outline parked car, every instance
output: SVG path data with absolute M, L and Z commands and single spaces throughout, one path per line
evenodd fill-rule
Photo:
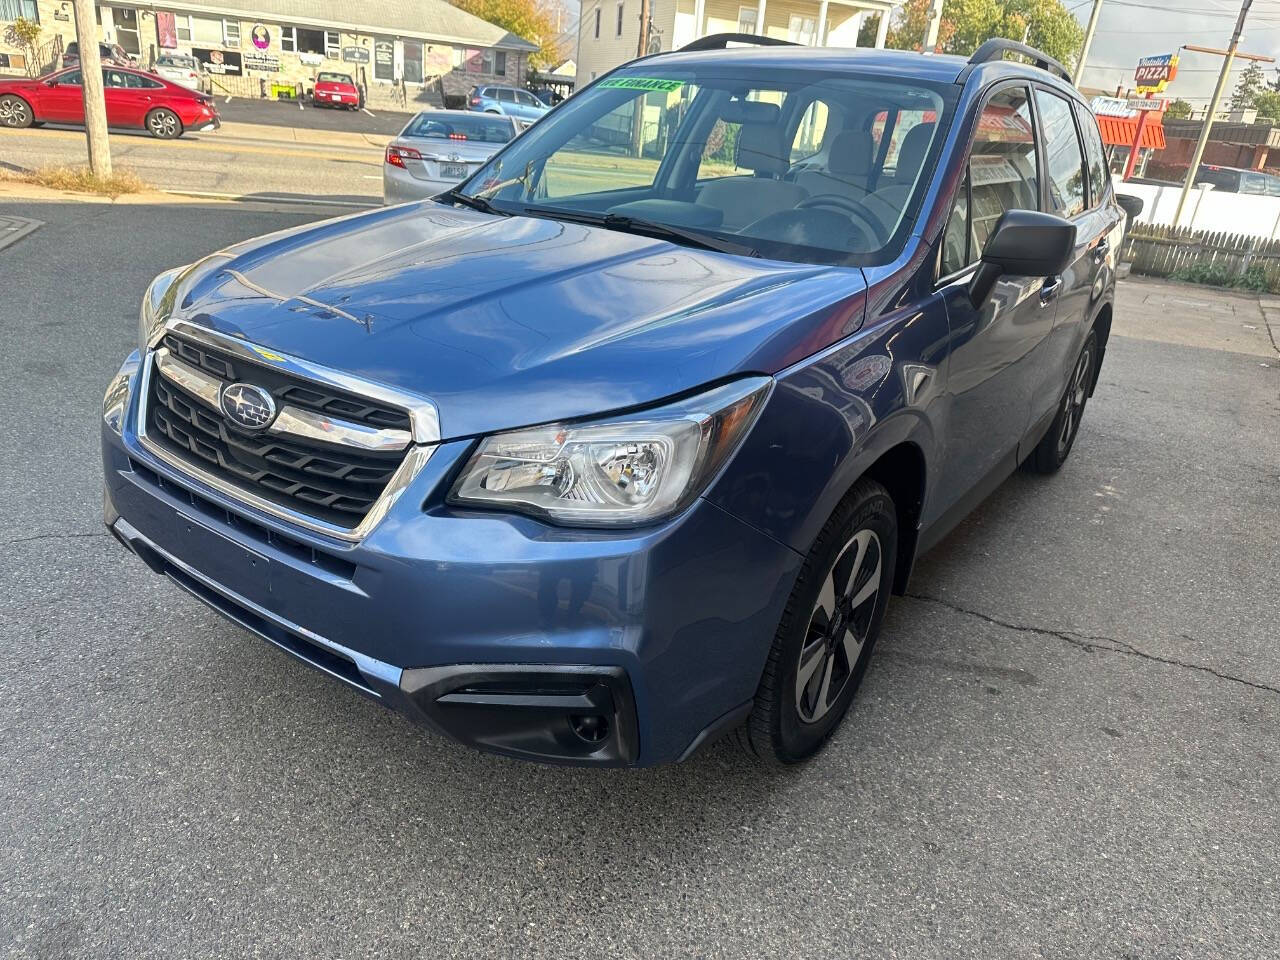
M 317 77 L 312 96 L 313 105 L 317 107 L 343 107 L 353 110 L 361 109 L 364 105 L 363 94 L 350 75 L 337 72 L 321 72 Z
M 147 565 L 230 619 L 357 690 L 467 744 L 514 756 L 568 764 L 649 764 L 678 760 L 732 730 L 755 761 L 789 765 L 815 754 L 843 718 L 867 669 L 891 593 L 906 591 L 913 562 L 1019 466 L 1050 475 L 1068 460 L 1108 345 L 1121 223 L 1095 118 L 1057 63 L 1021 44 L 990 40 L 970 58 L 784 45 L 765 51 L 729 46 L 731 34 L 625 64 L 587 87 L 439 198 L 291 228 L 159 274 L 142 299 L 138 345 L 108 386 L 102 410 L 106 524 Z M 583 136 L 600 118 L 630 116 L 637 105 L 666 109 L 632 158 Z M 1011 50 L 1042 66 L 1001 60 Z
M 551 108 L 526 90 L 505 86 L 489 85 L 473 87 L 467 97 L 468 109 L 472 111 L 507 115 L 529 122 L 536 121 Z
M 220 118 L 212 97 L 152 74 L 116 66 L 106 66 L 102 68 L 107 119 L 109 126 L 143 128 L 156 137 L 166 139 L 179 137 L 187 130 L 209 131 L 220 127 Z M 74 67 L 38 79 L 0 78 L 0 126 L 15 127 L 39 126 L 45 123 L 83 124 L 84 106 L 80 67 Z
M 100 61 L 104 65 L 131 66 L 135 64 L 134 58 L 125 51 L 119 44 L 98 42 Z M 63 68 L 79 64 L 79 53 L 78 42 L 72 41 L 66 45 L 63 55 Z
M 1198 185 L 1207 183 L 1211 185 L 1215 191 L 1270 196 L 1280 196 L 1280 177 L 1253 170 L 1206 164 L 1202 164 L 1199 168 L 1194 183 Z
M 153 72 L 159 77 L 192 90 L 201 90 L 204 85 L 204 75 L 199 61 L 194 57 L 181 54 L 166 54 L 159 56 L 156 60 Z
M 511 117 L 482 115 L 461 111 L 433 110 L 418 113 L 385 149 L 383 173 L 383 203 L 391 204 L 430 197 L 455 186 L 468 177 L 504 145 L 516 136 L 518 122 Z

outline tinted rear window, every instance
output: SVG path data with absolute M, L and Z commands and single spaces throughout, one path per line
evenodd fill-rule
M 460 116 L 445 118 L 428 114 L 422 114 L 415 118 L 405 130 L 402 136 L 498 144 L 508 143 L 514 136 L 514 128 L 509 120 L 485 117 L 478 115 L 474 117 Z

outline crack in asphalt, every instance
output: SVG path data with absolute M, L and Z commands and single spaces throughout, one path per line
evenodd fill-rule
M 1012 631 L 1054 637 L 1090 653 L 1101 650 L 1208 674 L 1217 678 L 1266 692 L 1280 694 L 1280 688 L 1219 671 L 1212 667 L 1161 656 L 1144 651 L 1123 640 L 1107 636 L 1093 635 L 1013 623 L 970 609 L 940 598 L 924 594 L 906 593 L 907 598 L 936 604 L 983 621 Z
M 102 537 L 109 537 L 111 533 L 104 531 L 55 533 L 38 534 L 14 539 L 5 540 L 2 545 L 9 546 L 40 541 L 66 539 L 80 539 Z

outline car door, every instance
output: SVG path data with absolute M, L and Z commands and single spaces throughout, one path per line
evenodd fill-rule
M 1110 253 L 1107 236 L 1115 221 L 1108 222 L 1106 213 L 1089 202 L 1087 164 L 1072 99 L 1037 85 L 1035 99 L 1042 134 L 1045 163 L 1046 209 L 1073 222 L 1078 227 L 1072 260 L 1061 273 L 1058 303 L 1046 349 L 1042 353 L 1039 382 L 1032 394 L 1032 404 L 1026 432 L 1024 453 L 1034 446 L 1054 416 L 1084 340 L 1095 297 L 1095 285 Z
M 111 66 L 104 66 L 102 70 L 107 121 L 109 126 L 141 126 L 142 122 L 137 101 L 140 91 L 130 88 L 130 75 L 127 71 Z
M 83 123 L 84 113 L 80 69 L 75 69 L 52 78 L 52 82 L 40 93 L 42 119 L 48 122 L 61 123 Z
M 1016 467 L 1018 449 L 1041 378 L 1041 352 L 1053 324 L 1059 278 L 1003 275 L 985 302 L 975 306 L 969 298 L 969 285 L 984 247 L 1004 211 L 1012 209 L 1041 210 L 1042 160 L 1028 85 L 1020 81 L 997 86 L 979 111 L 961 185 L 954 200 L 939 254 L 939 288 L 947 308 L 951 342 L 947 374 L 949 410 L 943 441 L 941 480 L 937 488 L 936 515 L 965 513 Z
M 515 91 L 508 88 L 497 88 L 491 91 L 498 103 L 500 111 L 507 115 L 518 116 L 515 100 Z
M 516 102 L 516 116 L 531 122 L 539 118 L 545 112 L 541 103 L 530 93 L 520 90 L 514 91 Z

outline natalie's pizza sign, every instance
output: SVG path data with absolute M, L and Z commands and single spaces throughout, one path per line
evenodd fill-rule
M 1175 53 L 1141 58 L 1135 72 L 1135 86 L 1139 93 L 1162 93 L 1168 85 L 1176 76 L 1179 55 Z

